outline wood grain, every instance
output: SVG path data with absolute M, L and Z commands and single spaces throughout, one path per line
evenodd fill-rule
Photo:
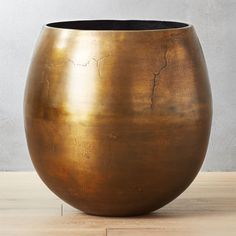
M 180 196 L 174 201 L 153 214 L 140 217 L 118 218 L 112 218 L 89 216 L 71 207 L 63 202 L 52 193 L 51 193 L 34 172 L 0 172 L 0 235 L 33 235 L 53 235 L 72 235 L 86 236 L 90 235 L 103 236 L 141 236 L 164 235 L 162 236 L 188 235 L 199 236 L 223 235 L 236 236 L 236 173 L 232 172 L 226 173 L 200 173 L 192 185 Z

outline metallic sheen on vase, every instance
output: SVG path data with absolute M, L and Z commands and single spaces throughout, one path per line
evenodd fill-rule
M 199 41 L 193 27 L 184 23 L 172 22 L 131 20 L 127 21 L 102 20 L 76 21 L 52 23 L 44 26 L 35 50 L 29 72 L 25 93 L 24 107 L 26 135 L 30 154 L 34 165 L 40 177 L 52 191 L 69 204 L 89 214 L 107 216 L 128 216 L 144 214 L 155 210 L 170 202 L 185 190 L 196 176 L 203 162 L 207 148 L 210 131 L 212 111 L 211 95 L 206 65 Z

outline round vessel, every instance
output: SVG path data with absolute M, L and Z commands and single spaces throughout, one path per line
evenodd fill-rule
M 174 22 L 131 20 L 92 20 L 87 21 L 56 22 L 44 26 L 34 53 L 28 76 L 24 102 L 25 128 L 30 156 L 40 177 L 51 190 L 69 204 L 89 214 L 107 216 L 127 216 L 144 214 L 158 209 L 174 199 L 186 189 L 196 176 L 203 162 L 208 143 L 212 116 L 211 95 L 206 65 L 199 41 L 193 27 L 189 24 Z

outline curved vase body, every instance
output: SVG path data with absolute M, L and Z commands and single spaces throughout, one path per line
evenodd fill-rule
M 25 95 L 25 127 L 30 154 L 34 165 L 39 175 L 50 189 L 69 204 L 89 214 L 109 216 L 123 216 L 143 214 L 156 210 L 171 201 L 186 189 L 196 176 L 203 162 L 207 147 L 211 123 L 211 96 L 206 66 L 200 45 L 193 26 L 179 23 L 163 22 L 153 22 L 154 26 L 148 21 L 133 21 L 81 21 L 50 24 L 44 27 L 33 57 L 28 77 Z

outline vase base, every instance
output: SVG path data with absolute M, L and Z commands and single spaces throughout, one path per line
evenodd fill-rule
M 120 213 L 116 214 L 117 213 L 98 213 L 88 212 L 84 212 L 82 211 L 84 214 L 92 216 L 103 217 L 110 217 L 114 218 L 119 217 L 117 218 L 122 217 L 140 217 L 150 215 L 154 212 L 147 211 L 149 212 L 145 212 L 131 213 L 122 213 L 124 214 Z

